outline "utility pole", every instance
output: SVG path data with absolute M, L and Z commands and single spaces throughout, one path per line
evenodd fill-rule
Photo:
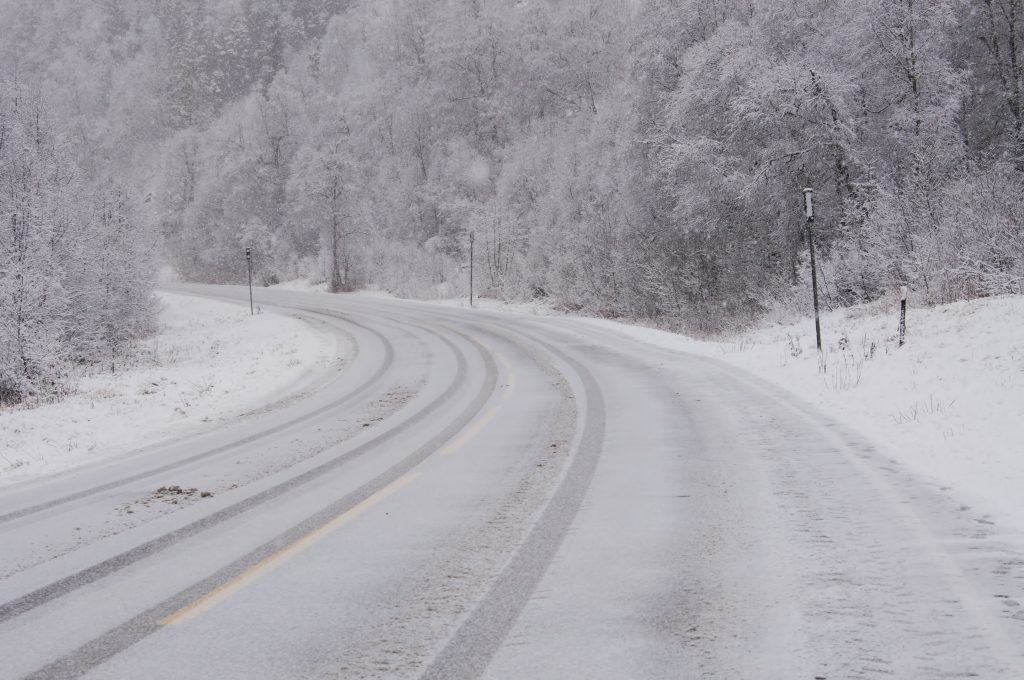
M 470 232 L 469 237 L 469 306 L 473 308 L 474 267 L 474 242 L 475 236 L 474 232 Z
M 251 315 L 254 315 L 253 295 L 252 284 L 252 260 L 251 247 L 246 247 L 245 251 L 247 263 L 250 304 L 250 309 Z
M 804 205 L 807 222 L 807 234 L 809 246 L 812 281 L 813 303 L 814 307 L 815 319 L 816 344 L 819 355 L 822 351 L 822 345 L 820 319 L 818 289 L 816 271 L 816 261 L 813 238 L 814 209 L 813 204 L 813 189 L 809 188 L 803 189 L 804 199 Z

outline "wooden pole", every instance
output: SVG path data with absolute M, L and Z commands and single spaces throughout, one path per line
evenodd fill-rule
M 812 281 L 813 302 L 815 319 L 816 344 L 819 354 L 822 350 L 822 343 L 820 317 L 819 298 L 816 270 L 816 259 L 813 238 L 813 217 L 808 219 L 808 239 L 810 251 L 810 257 Z

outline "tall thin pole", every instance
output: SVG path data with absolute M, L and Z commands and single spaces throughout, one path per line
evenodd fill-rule
M 818 288 L 816 270 L 816 259 L 813 238 L 814 210 L 813 209 L 813 189 L 804 188 L 805 212 L 807 219 L 807 232 L 810 255 L 812 282 L 813 301 L 815 317 L 816 347 L 820 355 L 822 350 L 822 346 Z
M 473 307 L 474 282 L 474 244 L 475 234 L 470 231 L 469 238 L 469 303 L 470 307 Z
M 899 346 L 901 347 L 905 344 L 906 328 L 906 320 L 907 302 L 908 290 L 907 286 L 901 286 L 901 307 L 898 333 L 899 335 Z
M 246 247 L 246 253 L 248 276 L 248 280 L 250 303 L 250 309 L 251 315 L 254 315 L 253 295 L 252 284 L 252 266 L 251 247 Z

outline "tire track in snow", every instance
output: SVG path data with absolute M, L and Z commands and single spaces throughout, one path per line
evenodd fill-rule
M 33 515 L 144 479 L 171 471 L 195 462 L 244 447 L 307 422 L 328 412 L 342 407 L 360 398 L 372 389 L 384 376 L 394 363 L 394 347 L 381 333 L 348 319 L 343 320 L 366 331 L 379 339 L 384 348 L 385 356 L 381 364 L 369 379 L 341 397 L 286 422 L 244 437 L 228 444 L 222 445 L 164 465 L 39 504 L 26 507 L 0 516 L 0 525 Z M 325 316 L 344 318 L 339 314 L 321 314 Z
M 601 391 L 593 375 L 581 364 L 550 345 L 526 334 L 515 333 L 528 338 L 570 367 L 582 384 L 586 407 L 580 409 L 583 422 L 572 458 L 557 489 L 523 543 L 514 554 L 490 589 L 420 676 L 420 680 L 454 680 L 480 677 L 510 631 L 519 613 L 526 605 L 556 554 L 580 508 L 596 469 L 603 443 L 605 420 L 605 407 Z
M 189 524 L 132 548 L 115 556 L 0 605 L 0 624 L 103 578 L 179 542 L 304 485 L 379 447 L 414 426 L 419 424 L 456 394 L 466 380 L 467 364 L 465 356 L 449 339 L 439 336 L 457 358 L 456 375 L 444 393 L 411 417 L 363 444 L 298 475 Z M 493 383 L 495 371 L 492 359 L 488 358 L 488 373 Z

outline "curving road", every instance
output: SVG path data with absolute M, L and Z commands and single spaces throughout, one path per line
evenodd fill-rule
M 107 464 L 0 491 L 0 678 L 214 679 L 291 678 L 610 678 L 1024 678 L 1024 559 L 1019 538 L 1001 535 L 925 481 L 910 476 L 859 436 L 770 386 L 711 360 L 659 350 L 574 320 L 496 314 L 372 298 L 258 290 L 257 301 L 266 312 L 292 314 L 336 333 L 348 348 L 346 366 L 323 373 L 303 394 L 207 434 L 146 449 Z M 244 288 L 183 286 L 179 292 L 247 302 Z

